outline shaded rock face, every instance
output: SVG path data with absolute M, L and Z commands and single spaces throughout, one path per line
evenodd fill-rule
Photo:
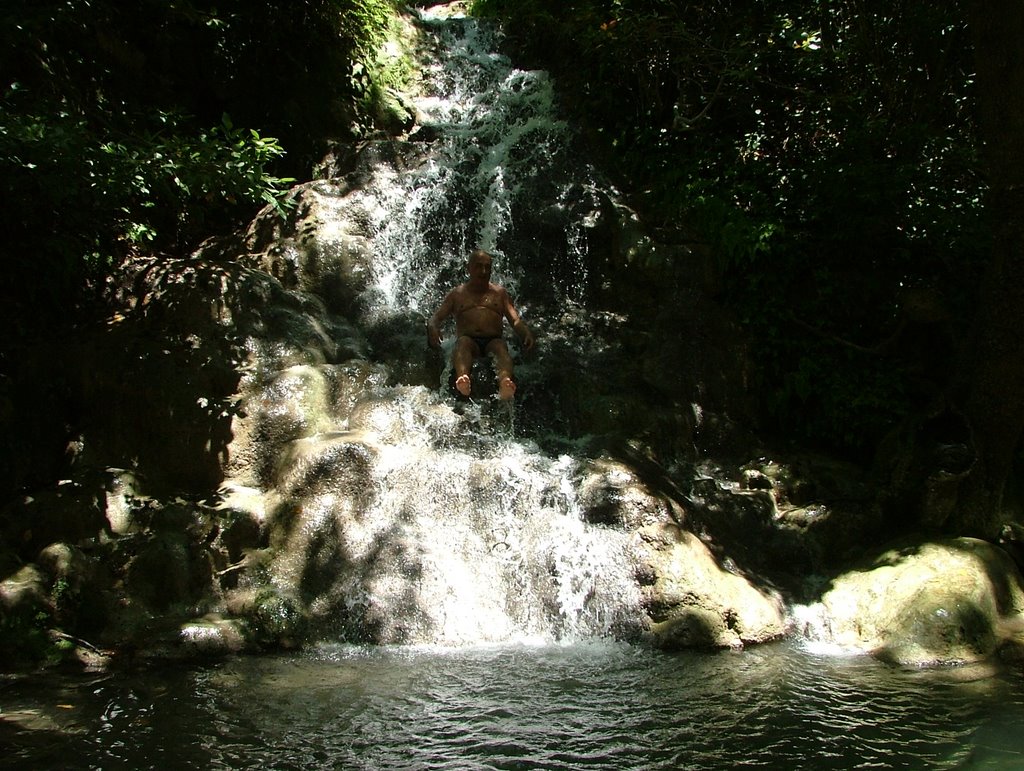
M 1007 645 L 1018 651 L 1024 642 L 1024 586 L 1018 571 L 1006 553 L 991 544 L 973 539 L 960 539 L 914 544 L 884 552 L 870 563 L 835 578 L 811 614 L 811 634 L 838 646 L 864 652 L 894 663 L 913 666 L 974 662 L 989 657 Z

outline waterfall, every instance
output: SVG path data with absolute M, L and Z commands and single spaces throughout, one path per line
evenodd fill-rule
M 353 417 L 359 431 L 311 438 L 292 460 L 286 482 L 308 479 L 312 469 L 329 467 L 315 494 L 304 493 L 301 513 L 278 566 L 281 578 L 290 586 L 314 586 L 313 612 L 320 618 L 338 620 L 338 632 L 345 638 L 381 642 L 461 644 L 531 639 L 555 639 L 636 634 L 640 598 L 635 582 L 629 535 L 591 525 L 583 521 L 574 478 L 579 471 L 572 457 L 549 458 L 526 443 L 485 434 L 456 415 L 450 407 L 418 388 L 396 390 L 364 400 Z M 351 475 L 357 475 L 361 490 L 353 490 Z M 311 580 L 310 565 L 320 566 Z
M 284 411 L 290 424 L 306 427 L 278 446 L 270 480 L 277 558 L 272 567 L 273 582 L 283 594 L 296 599 L 326 634 L 371 642 L 462 644 L 530 639 L 561 640 L 599 636 L 636 637 L 642 630 L 642 593 L 637 581 L 636 535 L 627 530 L 589 523 L 579 490 L 590 471 L 587 460 L 544 452 L 531 439 L 514 436 L 513 409 L 485 396 L 460 405 L 436 383 L 416 384 L 363 372 L 353 386 L 353 364 L 290 367 L 254 385 L 253 411 L 263 410 L 263 436 Z M 368 335 L 380 360 L 402 371 L 404 359 L 421 357 L 425 342 L 422 322 L 451 286 L 464 279 L 465 256 L 476 246 L 496 254 L 495 280 L 507 286 L 527 318 L 570 311 L 582 298 L 586 281 L 585 240 L 579 236 L 593 210 L 569 202 L 585 200 L 589 172 L 573 158 L 571 132 L 555 114 L 552 84 L 545 72 L 518 70 L 495 49 L 497 31 L 478 20 L 420 15 L 421 47 L 432 52 L 415 105 L 418 127 L 407 140 L 365 154 L 358 186 L 319 211 L 321 240 L 335 239 L 335 252 L 357 223 L 365 237 L 366 262 L 356 324 Z M 313 416 L 294 412 L 319 397 L 328 405 Z
M 553 84 L 546 72 L 516 69 L 506 56 L 495 52 L 499 35 L 497 28 L 473 19 L 440 18 L 421 11 L 419 28 L 432 42 L 425 45 L 434 55 L 421 65 L 422 87 L 412 100 L 418 120 L 400 167 L 379 163 L 372 179 L 363 189 L 360 202 L 372 221 L 372 250 L 375 255 L 372 311 L 411 310 L 428 314 L 451 285 L 464 278 L 465 258 L 476 247 L 496 254 L 494 280 L 505 285 L 515 297 L 523 289 L 525 271 L 540 271 L 534 285 L 552 284 L 558 299 L 581 300 L 586 278 L 585 246 L 580 240 L 581 216 L 567 215 L 568 200 L 580 197 L 579 186 L 593 184 L 580 174 L 586 169 L 573 155 L 572 131 L 556 114 Z M 536 230 L 537 217 L 558 218 L 543 236 Z

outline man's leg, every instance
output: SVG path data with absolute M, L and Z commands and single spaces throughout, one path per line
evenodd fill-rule
M 516 390 L 516 385 L 512 379 L 513 371 L 513 362 L 506 343 L 501 339 L 495 339 L 488 344 L 487 351 L 494 359 L 499 395 L 502 400 L 509 400 L 513 398 Z
M 452 360 L 455 374 L 455 385 L 460 394 L 469 397 L 471 390 L 471 382 L 470 375 L 473 359 L 480 354 L 478 345 L 471 338 L 463 336 L 458 339 L 454 347 Z

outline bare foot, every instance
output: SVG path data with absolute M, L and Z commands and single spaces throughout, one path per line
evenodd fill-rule
M 516 390 L 516 385 L 510 378 L 506 377 L 499 380 L 499 395 L 502 400 L 509 400 L 513 398 Z
M 461 395 L 468 397 L 471 391 L 471 383 L 470 378 L 466 373 L 458 377 L 455 381 L 455 387 Z

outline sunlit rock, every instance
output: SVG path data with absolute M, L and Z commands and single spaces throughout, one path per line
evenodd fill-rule
M 313 435 L 332 426 L 332 417 L 330 385 L 322 368 L 308 365 L 295 365 L 281 371 L 259 390 L 257 396 L 246 401 L 247 417 L 257 423 L 257 430 L 270 449 L 277 450 L 288 441 Z
M 143 485 L 132 471 L 112 468 L 107 470 L 110 478 L 106 486 L 105 514 L 112 534 L 121 535 L 141 531 L 141 526 L 135 519 L 139 499 L 145 497 L 141 492 Z
M 0 605 L 6 615 L 17 615 L 28 616 L 35 612 L 46 608 L 48 601 L 48 583 L 45 575 L 36 565 L 30 564 L 24 566 L 0 582 Z
M 308 618 L 299 601 L 289 592 L 273 586 L 263 586 L 250 591 L 237 594 L 231 606 L 233 611 L 244 619 L 254 641 L 263 646 L 292 648 L 300 645 L 306 638 Z
M 402 387 L 394 389 L 379 390 L 359 400 L 349 413 L 348 424 L 351 429 L 364 431 L 379 441 L 389 443 L 413 442 L 433 445 L 454 439 L 460 427 L 464 428 L 462 421 L 450 405 L 423 388 Z
M 324 298 L 327 308 L 335 312 L 347 312 L 367 286 L 371 277 L 372 250 L 370 240 L 370 215 L 360 207 L 358 195 L 353 195 L 353 186 L 342 180 L 317 180 L 297 187 L 292 193 L 295 205 L 287 219 L 281 220 L 268 212 L 249 227 L 248 245 L 255 253 L 259 267 L 282 282 L 285 287 L 311 293 Z
M 727 565 L 721 564 L 695 535 L 673 524 L 647 526 L 641 532 L 646 604 L 651 620 L 650 637 L 657 646 L 668 648 L 695 647 L 741 647 L 746 644 L 759 643 L 782 637 L 787 628 L 782 600 L 776 593 L 756 586 L 745 577 L 729 570 Z
M 366 502 L 366 497 L 374 492 L 371 480 L 371 470 L 376 454 L 373 444 L 357 432 L 340 431 L 310 437 L 290 443 L 280 454 L 274 478 L 275 493 L 281 500 L 292 501 L 297 505 L 323 494 L 329 494 L 341 501 L 351 502 L 360 509 Z M 278 512 L 272 519 L 272 527 L 277 527 L 281 516 Z
M 667 499 L 654 495 L 638 478 L 635 471 L 624 463 L 601 457 L 591 462 L 580 480 L 578 493 L 584 518 L 591 523 L 636 529 L 658 522 L 671 522 L 670 504 Z
M 371 387 L 381 385 L 387 377 L 380 367 L 364 361 L 351 361 L 340 365 L 297 365 L 269 374 L 260 382 L 245 383 L 239 412 L 232 421 L 232 439 L 227 448 L 228 460 L 225 471 L 234 483 L 252 486 L 267 483 L 278 454 L 288 442 L 334 429 L 344 423 L 354 405 Z
M 55 543 L 43 548 L 37 559 L 37 564 L 45 571 L 51 591 L 51 599 L 56 620 L 70 627 L 90 630 L 99 628 L 103 622 L 104 610 L 97 594 L 106 586 L 100 579 L 100 574 L 95 557 L 87 555 L 80 549 L 68 543 Z
M 180 628 L 180 645 L 185 652 L 197 656 L 216 657 L 244 651 L 251 646 L 252 632 L 246 622 L 238 618 L 225 619 L 214 613 L 183 624 Z
M 245 515 L 262 527 L 266 520 L 266 504 L 264 491 L 260 488 L 242 485 L 235 481 L 231 481 L 224 484 L 219 491 L 220 500 L 217 507 L 223 511 L 230 511 Z
M 952 540 L 912 544 L 886 551 L 859 569 L 839 575 L 820 599 L 820 620 L 811 634 L 841 647 L 868 653 L 885 660 L 909 666 L 974 662 L 991 655 L 1007 642 L 1018 646 L 1024 639 L 1024 594 L 1020 574 L 1008 556 L 997 547 L 980 540 L 961 538 Z

